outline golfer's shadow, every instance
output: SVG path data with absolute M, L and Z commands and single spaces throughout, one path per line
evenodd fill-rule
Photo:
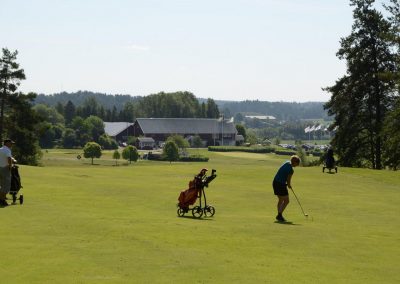
M 274 223 L 282 225 L 300 225 L 302 224 L 297 224 L 290 221 L 281 222 L 279 221 L 274 221 Z

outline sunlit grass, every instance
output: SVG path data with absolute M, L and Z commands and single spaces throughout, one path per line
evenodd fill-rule
M 400 199 L 400 176 L 398 172 L 345 168 L 339 168 L 339 174 L 323 174 L 320 167 L 296 168 L 293 183 L 294 189 L 310 218 L 305 219 L 293 197 L 284 216 L 292 223 L 284 224 L 275 223 L 276 201 L 271 188 L 272 179 L 278 167 L 287 157 L 270 154 L 232 153 L 217 153 L 204 150 L 191 150 L 211 157 L 208 163 L 174 163 L 140 160 L 130 165 L 121 159 L 116 167 L 110 150 L 92 165 L 90 159 L 76 159 L 79 150 L 48 150 L 43 156 L 43 167 L 20 166 L 25 204 L 0 208 L 2 224 L 0 270 L 5 283 L 177 283 L 181 282 L 212 283 L 398 283 L 400 276 L 396 264 L 400 262 L 399 236 L 400 213 L 398 206 Z M 218 176 L 206 190 L 207 199 L 216 209 L 215 217 L 198 219 L 177 217 L 176 205 L 179 192 L 185 189 L 190 179 L 203 167 L 216 168 Z

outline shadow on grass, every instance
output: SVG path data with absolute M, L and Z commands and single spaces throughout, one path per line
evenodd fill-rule
M 290 221 L 281 222 L 279 221 L 274 221 L 274 223 L 282 225 L 297 225 L 295 226 L 300 225 L 301 227 L 301 224 L 297 224 Z
M 214 219 L 209 219 L 212 217 L 195 218 L 197 217 L 189 216 L 176 216 L 179 218 L 184 218 L 196 220 L 201 221 L 214 221 Z

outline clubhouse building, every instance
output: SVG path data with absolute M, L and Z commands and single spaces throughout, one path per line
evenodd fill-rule
M 120 122 L 105 122 L 105 132 L 119 143 L 126 142 L 129 136 L 138 137 L 138 141 L 136 146 L 140 149 L 148 149 L 156 147 L 161 147 L 168 137 L 172 135 L 181 135 L 190 142 L 197 134 L 203 142 L 203 146 L 236 145 L 236 141 L 240 142 L 242 138 L 238 134 L 235 126 L 232 120 L 218 119 L 188 118 L 138 118 L 134 123 Z

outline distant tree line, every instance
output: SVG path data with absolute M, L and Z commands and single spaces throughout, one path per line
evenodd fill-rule
M 117 122 L 121 121 L 128 122 L 133 122 L 137 117 L 144 118 L 150 117 L 167 118 L 218 118 L 220 114 L 219 108 L 214 100 L 210 98 L 205 101 L 200 103 L 198 99 L 190 92 L 180 92 L 168 93 L 162 92 L 143 97 L 134 97 L 118 95 L 118 99 L 113 99 L 114 95 L 107 95 L 84 91 L 86 92 L 52 94 L 48 96 L 44 95 L 39 95 L 35 100 L 35 105 L 45 105 L 49 107 L 53 107 L 61 114 L 65 117 L 67 123 L 71 121 L 74 116 L 78 116 L 85 118 L 92 115 L 100 117 L 103 120 L 109 122 Z M 108 97 L 112 98 L 106 99 Z
M 43 104 L 54 107 L 65 106 L 69 101 L 74 104 L 75 108 L 81 107 L 85 105 L 87 110 L 91 108 L 87 107 L 94 101 L 96 106 L 105 118 L 105 121 L 131 121 L 133 112 L 138 117 L 213 117 L 224 114 L 225 117 L 232 117 L 240 113 L 244 115 L 268 115 L 276 117 L 278 120 L 291 121 L 303 119 L 329 119 L 328 112 L 324 109 L 324 102 L 306 102 L 302 103 L 292 102 L 272 102 L 255 100 L 237 101 L 226 101 L 196 98 L 193 94 L 186 92 L 166 93 L 162 92 L 144 97 L 139 96 L 133 97 L 129 95 L 110 95 L 85 91 L 79 91 L 74 93 L 69 93 L 65 92 L 47 95 L 39 94 L 35 100 L 35 104 Z M 92 102 L 88 101 L 90 97 Z M 180 102 L 183 97 L 183 102 Z
M 216 101 L 221 110 L 228 116 L 234 116 L 239 113 L 247 115 L 267 115 L 276 117 L 279 121 L 294 121 L 302 119 L 327 119 L 329 118 L 326 110 L 324 110 L 324 102 L 306 102 L 302 103 L 292 102 L 273 102 L 254 100 L 248 100 L 244 101 Z

